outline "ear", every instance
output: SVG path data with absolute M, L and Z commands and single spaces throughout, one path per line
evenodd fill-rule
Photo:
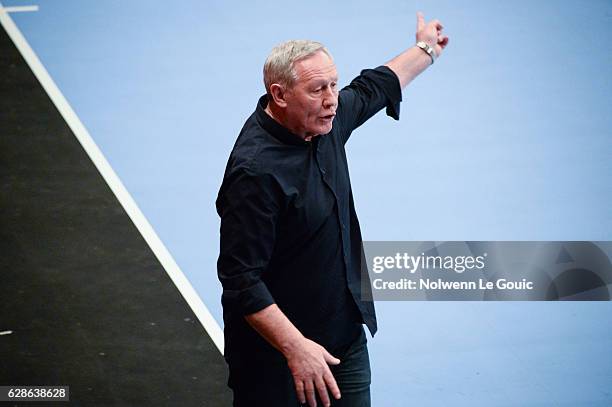
M 287 93 L 284 87 L 279 84 L 275 83 L 270 85 L 270 93 L 273 100 L 276 105 L 282 108 L 286 108 L 287 104 L 287 100 L 286 99 Z

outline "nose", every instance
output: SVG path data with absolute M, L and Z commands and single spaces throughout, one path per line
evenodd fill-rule
M 338 96 L 337 92 L 334 90 L 328 87 L 328 88 L 325 93 L 323 99 L 323 108 L 328 109 L 333 109 L 337 106 Z

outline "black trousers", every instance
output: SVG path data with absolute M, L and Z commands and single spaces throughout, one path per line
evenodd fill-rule
M 229 385 L 234 394 L 234 407 L 295 407 L 302 406 L 298 400 L 292 375 L 284 359 L 280 358 L 269 362 L 249 363 L 239 362 L 229 364 L 230 372 Z M 335 407 L 370 407 L 370 391 L 371 375 L 366 336 L 363 327 L 359 336 L 342 355 L 336 355 L 341 361 L 340 365 L 329 366 L 341 392 L 341 399 L 336 400 L 330 395 L 331 405 Z M 323 406 L 317 395 L 317 406 Z

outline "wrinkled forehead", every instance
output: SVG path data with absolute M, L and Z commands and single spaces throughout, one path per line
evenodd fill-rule
M 334 62 L 324 51 L 318 51 L 312 55 L 298 61 L 294 65 L 294 71 L 296 75 L 296 82 L 305 83 L 313 81 L 337 81 L 337 70 Z

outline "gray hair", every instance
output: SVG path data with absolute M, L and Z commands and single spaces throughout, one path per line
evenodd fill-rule
M 321 50 L 332 59 L 331 55 L 324 45 L 318 42 L 309 40 L 291 40 L 282 43 L 274 47 L 267 58 L 263 70 L 264 83 L 267 94 L 270 94 L 270 86 L 275 83 L 281 84 L 286 87 L 292 87 L 297 78 L 294 68 L 294 64 L 300 60 L 308 57 Z

